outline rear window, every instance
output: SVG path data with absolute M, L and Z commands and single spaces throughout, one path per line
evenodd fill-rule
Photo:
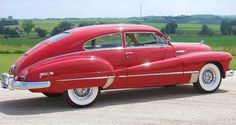
M 70 33 L 68 32 L 65 32 L 61 33 L 51 37 L 51 38 L 46 39 L 51 42 L 55 42 L 61 40 L 70 35 Z

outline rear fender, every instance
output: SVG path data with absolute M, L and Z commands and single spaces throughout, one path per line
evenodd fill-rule
M 104 87 L 109 78 L 115 76 L 114 70 L 111 64 L 102 58 L 91 56 L 86 57 L 73 58 L 57 60 L 52 60 L 40 63 L 30 68 L 29 68 L 27 80 L 30 81 L 51 81 L 50 93 L 51 92 L 56 93 L 62 92 L 68 89 L 76 88 L 91 87 L 97 86 L 100 87 Z M 41 75 L 43 73 L 47 75 L 41 76 Z M 33 90 L 36 91 L 43 91 L 41 90 Z

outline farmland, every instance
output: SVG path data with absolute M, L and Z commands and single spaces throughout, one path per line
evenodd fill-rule
M 226 51 L 231 53 L 235 58 L 236 54 L 236 36 L 234 35 L 230 35 L 224 36 L 220 34 L 220 25 L 218 24 L 207 24 L 212 31 L 214 32 L 214 36 L 201 36 L 197 34 L 201 30 L 202 24 L 196 23 L 182 23 L 178 24 L 177 33 L 173 35 L 170 35 L 172 40 L 172 41 L 185 42 L 199 42 L 202 40 L 204 40 L 206 44 L 210 45 L 214 50 L 219 51 Z M 5 39 L 0 34 L 0 72 L 5 72 L 7 69 L 16 59 L 21 54 L 41 41 L 47 38 L 39 38 L 36 33 L 32 31 L 28 36 L 24 33 L 23 32 L 19 38 L 11 38 Z M 43 29 L 47 30 L 48 34 L 47 37 L 50 37 L 50 33 L 53 28 L 59 24 L 63 20 L 34 20 L 35 27 L 39 27 Z M 80 24 L 84 22 L 89 22 L 93 23 L 101 21 L 101 20 L 96 20 L 83 19 L 79 20 L 68 20 L 68 22 L 75 24 L 76 28 Z M 129 20 L 125 19 L 108 19 L 106 20 L 102 20 L 102 22 L 105 23 L 130 23 Z M 153 26 L 159 29 L 165 27 L 165 23 L 149 23 L 143 22 L 143 24 Z M 22 21 L 19 21 L 19 25 L 8 26 L 12 28 L 17 27 L 21 29 L 21 27 Z M 234 57 L 234 60 L 231 66 L 232 68 L 236 69 L 236 61 Z

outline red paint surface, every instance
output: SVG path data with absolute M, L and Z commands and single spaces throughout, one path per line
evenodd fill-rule
M 103 87 L 107 80 L 105 79 L 62 82 L 56 81 L 63 79 L 82 78 L 108 76 L 115 76 L 115 79 L 113 83 L 108 89 L 128 88 L 132 88 L 154 86 L 171 85 L 188 83 L 192 75 L 188 74 L 154 76 L 130 77 L 118 77 L 120 76 L 140 74 L 165 73 L 174 72 L 195 71 L 199 71 L 204 64 L 211 62 L 218 62 L 222 67 L 224 72 L 229 69 L 229 65 L 232 58 L 230 54 L 223 52 L 211 52 L 211 48 L 208 46 L 203 44 L 171 43 L 167 40 L 168 46 L 162 47 L 138 48 L 126 48 L 125 33 L 128 32 L 153 32 L 166 39 L 166 37 L 158 30 L 150 26 L 136 25 L 122 25 L 104 25 L 92 26 L 74 29 L 68 31 L 71 35 L 57 42 L 50 42 L 46 40 L 40 43 L 18 59 L 16 66 L 12 73 L 16 76 L 19 76 L 17 80 L 32 81 L 50 81 L 52 85 L 48 88 L 44 89 L 30 90 L 36 92 L 59 93 L 72 88 L 89 87 L 98 86 Z M 118 49 L 108 50 L 85 51 L 83 48 L 83 44 L 92 38 L 111 33 L 121 33 L 122 37 L 123 47 Z M 39 78 L 39 73 L 43 72 L 52 72 L 55 74 L 47 77 Z M 175 53 L 180 50 L 184 50 L 184 53 Z M 132 52 L 132 55 L 127 55 L 126 52 Z

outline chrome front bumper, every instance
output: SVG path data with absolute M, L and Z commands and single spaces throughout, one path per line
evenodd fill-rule
M 232 77 L 234 75 L 234 71 L 232 70 L 228 70 L 227 72 L 226 70 L 225 76 L 228 77 Z
M 15 76 L 10 75 L 7 73 L 3 73 L 2 76 L 1 80 L 1 84 L 2 88 L 7 89 L 15 90 L 13 89 L 24 90 L 35 89 L 46 88 L 50 87 L 51 83 L 49 81 L 41 82 L 27 82 L 19 81 L 15 81 L 13 77 Z

